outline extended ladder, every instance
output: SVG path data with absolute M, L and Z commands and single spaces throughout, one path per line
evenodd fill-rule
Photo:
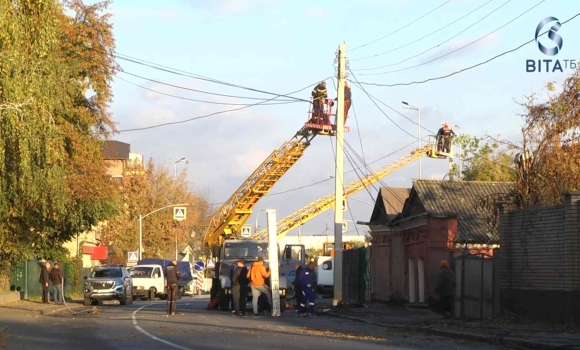
M 335 198 L 333 193 L 321 198 L 320 198 L 277 222 L 277 231 L 279 239 L 285 236 L 286 233 L 312 219 L 327 210 L 333 207 Z M 345 186 L 344 191 L 345 198 L 355 193 L 364 188 L 377 182 L 382 178 L 390 174 L 395 171 L 400 169 L 424 156 L 431 149 L 430 145 L 423 148 L 418 149 L 390 164 L 361 179 L 358 179 Z M 263 229 L 255 233 L 254 239 L 267 239 L 267 230 Z

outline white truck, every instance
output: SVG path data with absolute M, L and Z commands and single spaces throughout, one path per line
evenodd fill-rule
M 132 268 L 131 273 L 133 281 L 133 297 L 143 300 L 153 300 L 157 297 L 163 300 L 167 299 L 165 268 L 171 261 L 156 259 L 140 260 L 137 265 Z M 184 287 L 193 281 L 191 270 L 191 264 L 188 262 L 178 262 L 178 266 L 181 276 L 179 283 L 179 291 L 178 295 L 183 295 Z

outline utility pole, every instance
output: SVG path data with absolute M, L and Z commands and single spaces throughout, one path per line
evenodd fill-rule
M 343 179 L 344 167 L 344 116 L 345 112 L 344 105 L 344 89 L 346 77 L 346 46 L 344 42 L 339 45 L 338 60 L 338 82 L 336 122 L 336 155 L 335 178 L 335 203 L 334 210 L 335 214 L 334 231 L 334 262 L 335 266 L 334 277 L 334 288 L 333 305 L 336 306 L 343 298 L 342 278 L 343 266 L 342 242 L 343 212 L 343 207 L 344 183 Z

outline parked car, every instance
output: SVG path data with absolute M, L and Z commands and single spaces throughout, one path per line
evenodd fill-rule
M 97 305 L 99 301 L 110 300 L 118 300 L 122 306 L 133 303 L 133 282 L 130 273 L 121 265 L 110 265 L 92 268 L 90 276 L 85 276 L 84 295 L 84 306 Z

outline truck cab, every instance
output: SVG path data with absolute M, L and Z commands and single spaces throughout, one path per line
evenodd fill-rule
M 217 257 L 217 261 L 215 265 L 212 293 L 212 298 L 219 295 L 219 309 L 223 311 L 230 310 L 232 296 L 231 291 L 232 283 L 231 279 L 236 262 L 241 258 L 244 259 L 247 268 L 250 269 L 254 262 L 259 258 L 263 258 L 265 267 L 269 268 L 269 242 L 262 240 L 243 239 L 241 240 L 226 240 L 221 246 L 214 248 L 213 255 Z M 280 276 L 279 281 L 281 311 L 285 309 L 288 290 L 293 292 L 292 283 L 296 277 L 294 270 L 294 265 L 298 263 L 304 265 L 305 249 L 303 245 L 286 245 L 283 254 L 278 250 L 280 264 L 279 269 Z M 251 299 L 251 290 L 248 295 Z
M 164 270 L 161 265 L 155 264 L 149 264 L 145 265 L 138 265 L 134 266 L 131 272 L 134 288 L 133 290 L 134 298 L 139 298 L 142 300 L 149 300 L 153 301 L 157 297 L 163 299 L 167 296 L 166 289 L 166 281 L 164 273 Z

